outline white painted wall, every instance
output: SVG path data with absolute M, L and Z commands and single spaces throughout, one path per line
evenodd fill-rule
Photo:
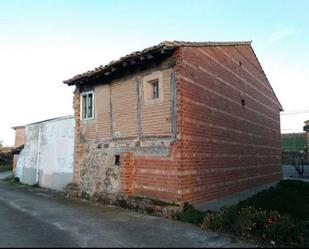
M 44 187 L 59 190 L 63 188 L 73 180 L 73 167 L 74 145 L 74 137 L 75 121 L 73 116 L 67 116 L 28 125 L 25 128 L 25 146 L 18 160 L 17 167 L 18 174 L 21 182 L 27 184 L 32 185 L 38 182 L 41 187 Z
M 24 162 L 25 158 L 24 153 L 24 149 L 22 149 L 19 154 L 19 155 L 16 166 L 15 177 L 17 177 L 21 179 L 22 175 L 22 173 L 23 167 L 25 163 Z

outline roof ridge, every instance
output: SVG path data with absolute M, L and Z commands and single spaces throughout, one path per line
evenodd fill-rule
M 222 45 L 220 46 L 227 45 L 251 45 L 252 41 L 253 40 L 247 41 L 201 41 L 197 42 L 185 41 L 181 41 L 175 40 L 173 41 L 165 41 L 159 44 L 161 44 L 167 46 L 211 46 Z

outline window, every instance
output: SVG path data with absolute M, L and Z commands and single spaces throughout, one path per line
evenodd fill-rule
M 159 99 L 159 81 L 157 80 L 155 80 L 151 82 L 152 86 L 152 99 Z
M 150 105 L 163 102 L 164 100 L 163 88 L 164 84 L 163 78 L 163 74 L 161 71 L 157 71 L 150 74 L 144 76 L 142 80 L 142 93 L 141 93 L 144 99 L 144 104 L 146 105 Z
M 83 120 L 90 119 L 92 119 L 94 117 L 93 104 L 93 92 L 84 92 L 86 93 L 82 93 L 81 98 L 82 98 L 81 105 L 81 116 Z
M 115 155 L 114 158 L 114 164 L 115 166 L 119 166 L 120 164 L 120 155 Z

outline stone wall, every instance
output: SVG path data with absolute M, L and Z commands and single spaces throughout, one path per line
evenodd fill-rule
M 80 186 L 83 191 L 91 195 L 96 194 L 102 194 L 116 197 L 120 192 L 120 181 L 119 166 L 114 164 L 114 150 L 108 147 L 106 148 L 100 143 L 94 142 L 90 142 L 87 146 L 85 156 L 80 163 L 80 170 L 81 184 Z

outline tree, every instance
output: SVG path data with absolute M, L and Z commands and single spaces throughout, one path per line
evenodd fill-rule
M 296 152 L 295 154 L 294 152 L 290 159 L 291 161 L 291 163 L 294 167 L 300 177 L 304 174 L 304 167 L 305 157 L 305 153 L 303 152 Z

